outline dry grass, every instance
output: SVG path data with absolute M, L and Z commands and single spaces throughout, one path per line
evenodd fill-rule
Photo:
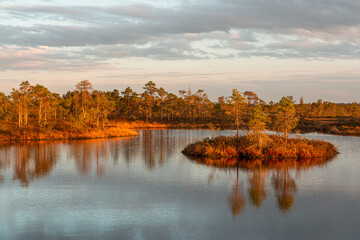
M 113 126 L 109 126 L 104 129 L 98 128 L 94 128 L 90 127 L 79 130 L 68 128 L 67 130 L 45 129 L 41 129 L 32 127 L 24 128 L 19 128 L 13 131 L 2 131 L 0 135 L 0 140 L 8 141 L 19 140 L 49 140 L 72 139 L 81 139 L 102 138 L 119 137 L 134 136 L 138 134 L 135 130 L 127 129 L 120 127 Z
M 15 124 L 6 123 L 8 124 L 0 123 L 0 140 L 39 140 L 72 139 L 85 139 L 100 138 L 119 137 L 134 136 L 139 134 L 132 129 L 162 128 L 166 128 L 167 125 L 154 122 L 134 121 L 119 121 L 107 123 L 103 130 L 101 127 L 95 127 L 94 125 L 82 126 L 74 126 L 69 122 L 63 121 L 54 122 L 52 129 L 45 128 L 41 128 L 33 126 L 29 126 L 20 128 Z
M 341 134 L 345 135 L 356 136 L 360 136 L 360 126 L 354 126 L 356 127 L 348 126 L 343 126 L 340 128 Z
M 108 126 L 125 129 L 141 129 L 158 128 L 167 128 L 167 126 L 168 125 L 155 122 L 136 121 L 115 121 L 117 122 L 112 122 L 108 124 Z
M 360 136 L 360 119 L 355 118 L 343 117 L 328 117 L 326 118 L 305 118 L 300 121 L 298 127 L 297 125 L 297 130 L 304 132 L 319 132 L 323 133 L 339 135 L 348 136 Z
M 281 161 L 293 162 L 293 164 L 308 163 L 314 161 L 319 158 L 328 158 L 337 154 L 337 149 L 330 143 L 322 141 L 305 139 L 306 138 L 290 138 L 286 143 L 284 138 L 268 134 L 266 144 L 261 147 L 260 148 L 258 143 L 249 136 L 244 136 L 237 139 L 236 137 L 218 137 L 214 139 L 208 139 L 188 145 L 183 151 L 184 154 L 193 157 L 203 159 L 204 163 L 212 165 L 235 166 L 240 164 L 250 164 L 252 165 L 275 162 L 274 163 Z

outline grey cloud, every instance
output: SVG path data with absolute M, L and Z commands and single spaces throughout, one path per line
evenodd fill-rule
M 104 7 L 73 7 L 37 6 L 32 7 L 18 6 L 4 8 L 10 14 L 30 14 L 34 18 L 46 16 L 50 18 L 56 17 L 60 20 L 65 20 L 79 22 L 77 27 L 36 25 L 32 28 L 41 29 L 45 35 L 54 38 L 54 45 L 77 45 L 100 44 L 106 41 L 110 43 L 140 39 L 145 36 L 163 36 L 168 34 L 199 33 L 218 31 L 226 32 L 232 29 L 251 29 L 275 32 L 287 32 L 293 29 L 305 29 L 313 31 L 330 32 L 334 28 L 360 25 L 360 4 L 355 1 L 314 0 L 306 1 L 293 0 L 283 1 L 253 0 L 231 1 L 217 1 L 210 4 L 185 4 L 176 9 L 157 8 L 147 4 L 140 4 L 124 6 Z M 89 36 L 81 38 L 76 38 L 71 42 L 63 40 L 71 34 Z M 42 43 L 40 40 L 34 39 L 34 44 Z M 96 34 L 92 38 L 90 34 Z M 7 44 L 6 38 L 3 42 Z M 85 23 L 84 27 L 80 23 Z
M 360 52 L 359 45 L 345 42 L 343 43 L 315 43 L 308 41 L 289 41 L 285 42 L 273 44 L 269 44 L 263 47 L 258 48 L 248 51 L 243 51 L 237 55 L 238 57 L 265 56 L 269 57 L 282 58 L 292 58 L 315 59 L 323 59 L 327 58 L 332 59 L 346 59 L 344 58 L 356 59 L 360 58 Z
M 208 58 L 207 53 L 199 49 L 193 48 L 188 40 L 183 37 L 178 39 L 163 39 L 154 41 L 150 44 L 143 45 L 131 44 L 87 46 L 79 48 L 77 47 L 58 47 L 54 48 L 42 47 L 6 47 L 0 48 L 0 70 L 33 69 L 70 70 L 85 70 L 96 67 L 107 68 L 114 68 L 113 64 L 107 63 L 107 60 L 124 58 L 139 57 L 152 58 L 162 60 L 172 60 L 191 59 L 196 60 Z
M 18 48 L 0 48 L 0 71 L 9 70 L 36 70 L 40 69 L 53 70 L 68 70 L 85 71 L 90 69 L 99 68 L 113 68 L 111 65 L 103 63 L 103 62 L 88 56 L 81 55 L 75 52 L 59 51 L 52 51 L 46 48 L 33 48 L 22 47 Z
M 276 1 L 262 0 L 221 0 L 217 1 L 200 1 L 193 3 L 182 1 L 175 7 L 169 8 L 156 7 L 150 4 L 139 3 L 130 5 L 106 7 L 84 6 L 65 6 L 47 5 L 19 6 L 8 2 L 7 6 L 2 8 L 0 31 L 0 46 L 36 47 L 43 46 L 54 47 L 54 58 L 62 59 L 61 52 L 68 47 L 72 47 L 73 54 L 65 54 L 65 58 L 70 58 L 75 56 L 99 63 L 108 59 L 128 57 L 144 57 L 158 59 L 185 59 L 226 58 L 260 56 L 267 56 L 279 58 L 359 58 L 360 18 L 360 2 L 353 0 L 338 1 L 334 0 L 280 0 Z M 194 48 L 194 43 L 201 41 L 207 49 Z M 11 20 L 26 21 L 25 25 L 14 24 Z M 232 53 L 221 53 L 217 51 L 227 49 Z M 270 36 L 277 39 L 266 39 Z M 288 40 L 289 36 L 296 40 Z
M 94 47 L 90 47 L 84 48 L 80 50 L 81 54 L 98 58 L 105 60 L 111 58 L 115 59 L 117 58 L 140 57 L 144 57 L 153 58 L 161 60 L 197 59 L 202 59 L 207 58 L 206 55 L 207 53 L 201 50 L 191 47 L 189 42 L 185 39 L 173 40 L 175 39 L 163 39 L 165 40 L 152 42 L 150 45 L 109 45 L 111 46 L 106 45 Z

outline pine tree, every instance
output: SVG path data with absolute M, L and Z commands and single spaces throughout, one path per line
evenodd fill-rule
M 235 120 L 237 132 L 237 138 L 239 138 L 239 129 L 241 114 L 243 109 L 245 105 L 245 99 L 242 95 L 237 89 L 233 89 L 232 94 L 230 97 L 230 103 L 232 115 L 236 116 L 235 117 Z
M 288 138 L 288 133 L 296 127 L 298 122 L 298 118 L 296 118 L 296 114 L 295 107 L 294 105 L 291 97 L 284 97 L 280 100 L 276 118 L 276 124 L 279 130 L 285 133 L 286 143 Z

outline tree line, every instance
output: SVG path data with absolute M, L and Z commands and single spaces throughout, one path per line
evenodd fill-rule
M 267 104 L 252 91 L 241 92 L 237 89 L 233 89 L 231 96 L 220 96 L 216 102 L 211 101 L 204 90 L 198 90 L 194 93 L 190 90 L 179 90 L 178 94 L 170 93 L 162 87 L 157 87 L 155 83 L 150 81 L 144 85 L 143 92 L 139 93 L 128 87 L 123 91 L 116 90 L 110 91 L 104 91 L 94 90 L 92 84 L 87 79 L 75 84 L 75 89 L 62 95 L 52 92 L 42 84 L 31 85 L 29 81 L 23 81 L 17 89 L 13 88 L 9 95 L 0 92 L 0 121 L 14 127 L 25 128 L 31 126 L 42 128 L 53 128 L 66 122 L 72 127 L 79 129 L 91 126 L 104 127 L 108 121 L 125 120 L 135 120 L 154 121 L 172 123 L 204 123 L 208 122 L 217 123 L 229 123 L 235 125 L 238 129 L 245 124 L 251 127 L 252 131 L 258 132 L 266 126 L 270 126 L 274 130 L 287 132 L 293 128 L 297 119 L 308 117 L 360 117 L 360 107 L 358 103 L 348 104 L 337 104 L 320 100 L 313 103 L 304 103 L 302 97 L 297 105 L 292 96 L 284 97 L 277 103 L 271 101 Z

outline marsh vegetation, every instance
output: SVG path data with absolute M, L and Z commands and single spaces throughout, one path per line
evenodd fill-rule
M 214 165 L 222 167 L 227 166 L 245 166 L 249 167 L 256 166 L 283 165 L 294 166 L 304 164 L 311 164 L 311 162 L 323 162 L 337 154 L 337 150 L 333 144 L 318 140 L 311 140 L 303 138 L 290 138 L 286 141 L 285 137 L 281 137 L 274 135 L 264 135 L 265 140 L 263 140 L 261 147 L 258 142 L 254 141 L 251 136 L 242 136 L 238 138 L 234 136 L 225 137 L 223 136 L 212 139 L 207 139 L 190 144 L 183 151 L 184 154 L 194 158 L 198 161 L 210 165 Z
M 193 143 L 189 145 L 182 151 L 185 155 L 202 159 L 204 163 L 212 165 L 237 166 L 244 164 L 248 164 L 249 160 L 253 164 L 268 165 L 278 161 L 286 160 L 285 163 L 292 165 L 302 164 L 300 163 L 311 159 L 326 158 L 330 158 L 337 154 L 337 150 L 333 144 L 327 142 L 302 138 L 288 138 L 288 133 L 296 127 L 298 120 L 295 114 L 295 107 L 291 99 L 287 97 L 283 97 L 280 101 L 278 110 L 274 118 L 274 122 L 278 135 L 268 135 L 263 132 L 266 128 L 270 118 L 264 112 L 262 106 L 258 106 L 254 107 L 249 115 L 248 131 L 245 136 L 239 136 L 239 129 L 236 136 L 230 136 L 226 137 L 222 136 Z M 282 131 L 283 136 L 279 136 Z
M 319 100 L 313 103 L 307 103 L 301 98 L 298 104 L 292 96 L 284 97 L 278 102 L 271 101 L 267 103 L 259 98 L 257 94 L 251 91 L 242 92 L 234 88 L 230 96 L 220 96 L 217 101 L 211 101 L 205 91 L 200 89 L 195 92 L 189 90 L 179 90 L 178 94 L 170 93 L 162 87 L 157 87 L 155 83 L 150 81 L 144 85 L 143 92 L 139 93 L 128 87 L 123 91 L 116 90 L 106 91 L 95 90 L 90 81 L 84 80 L 77 83 L 74 90 L 69 91 L 62 95 L 52 92 L 44 86 L 39 84 L 33 85 L 27 81 L 22 82 L 18 88 L 13 88 L 9 95 L 0 92 L 0 139 L 47 139 L 92 138 L 108 136 L 125 136 L 137 134 L 135 132 L 128 130 L 132 125 L 136 128 L 163 127 L 184 128 L 207 128 L 210 122 L 215 127 L 238 129 L 252 129 L 256 125 L 259 118 L 266 118 L 265 127 L 271 130 L 288 132 L 295 120 L 299 123 L 294 131 L 316 131 L 337 134 L 360 135 L 360 107 L 359 103 L 345 104 L 336 104 Z M 292 104 L 291 111 L 287 109 L 289 104 Z M 256 114 L 258 118 L 251 118 Z M 129 128 L 123 128 L 127 124 Z M 289 123 L 284 125 L 278 123 Z

